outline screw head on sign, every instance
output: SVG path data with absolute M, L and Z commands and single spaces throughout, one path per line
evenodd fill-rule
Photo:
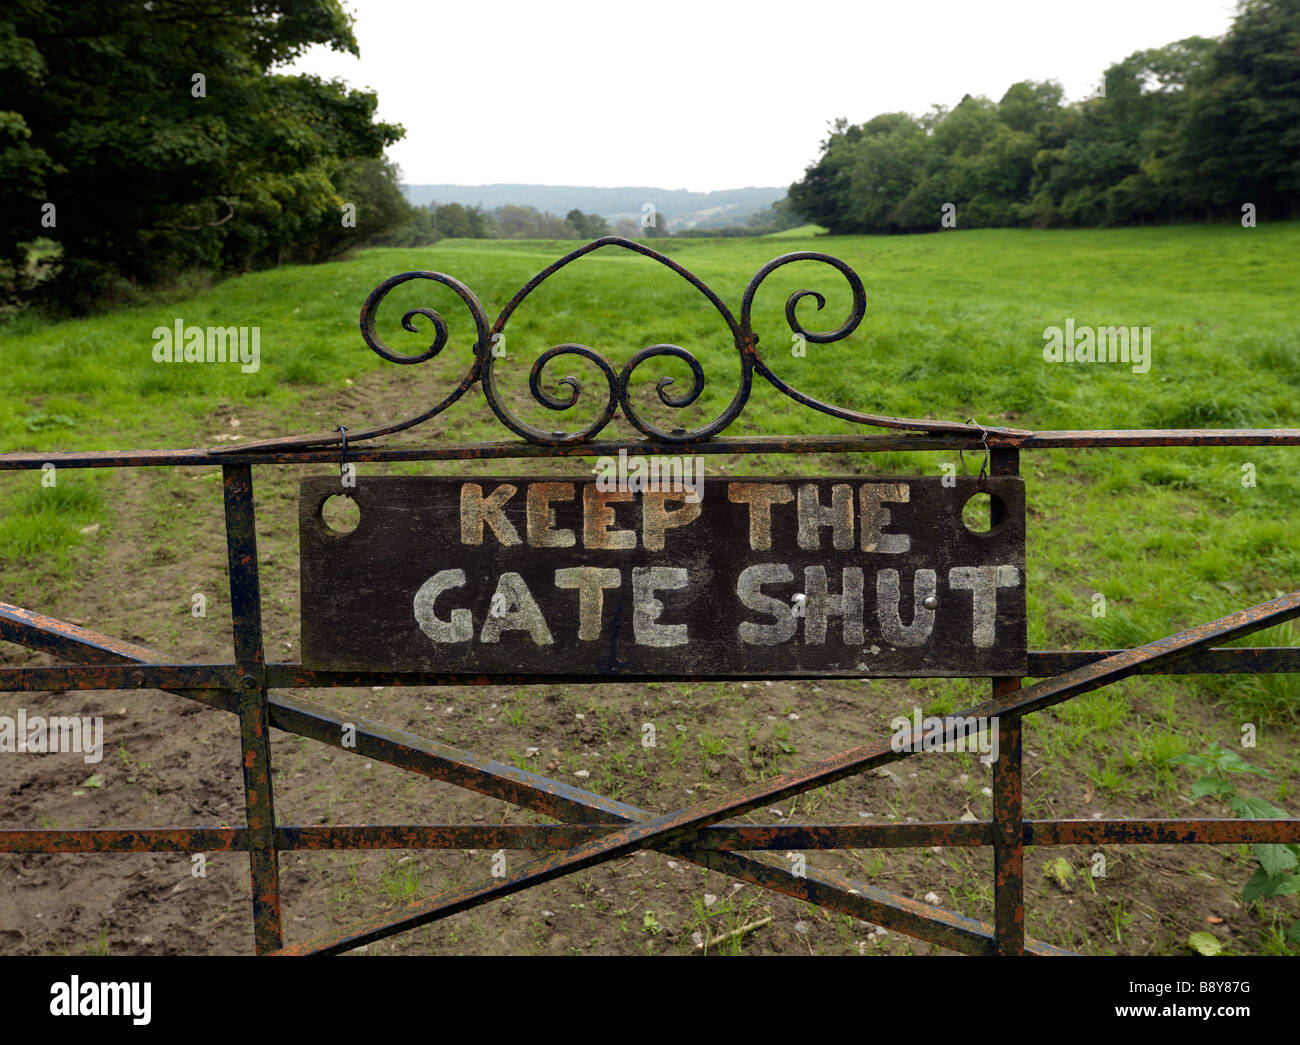
M 938 608 L 939 604 L 938 599 L 932 595 L 924 598 L 922 603 L 925 609 L 934 610 Z

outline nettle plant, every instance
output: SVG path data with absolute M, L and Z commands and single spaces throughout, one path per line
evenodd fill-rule
M 1191 794 L 1192 799 L 1212 797 L 1224 802 L 1236 816 L 1243 818 L 1287 818 L 1289 813 L 1265 799 L 1239 794 L 1232 775 L 1249 774 L 1272 779 L 1272 773 L 1251 765 L 1233 750 L 1225 750 L 1215 741 L 1204 754 L 1179 756 L 1171 761 L 1198 769 L 1205 774 L 1195 781 Z M 1242 899 L 1249 903 L 1268 897 L 1289 895 L 1300 892 L 1300 845 L 1254 843 L 1251 847 L 1258 866 L 1243 890 Z M 1300 920 L 1296 920 L 1287 933 L 1288 943 L 1300 943 Z

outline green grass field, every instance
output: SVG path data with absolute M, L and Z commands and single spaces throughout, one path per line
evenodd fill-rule
M 812 263 L 785 266 L 764 283 L 754 311 L 760 351 L 778 375 L 818 399 L 871 412 L 1046 429 L 1300 426 L 1300 222 L 1251 228 L 1220 226 L 1074 231 L 975 230 L 911 237 L 826 237 L 793 230 L 775 237 L 656 244 L 710 285 L 737 314 L 745 285 L 760 265 L 783 251 L 823 250 L 853 265 L 867 286 L 867 318 L 852 338 L 795 356 L 782 312 L 787 294 L 804 286 L 826 294 L 824 319 L 806 299 L 799 314 L 810 330 L 838 326 L 850 297 L 838 272 Z M 356 329 L 360 303 L 378 282 L 399 271 L 428 268 L 456 276 L 477 294 L 491 319 L 528 278 L 576 243 L 446 241 L 432 248 L 370 250 L 342 263 L 248 274 L 187 298 L 83 320 L 8 319 L 0 329 L 0 451 L 210 446 L 228 413 L 246 418 L 240 432 L 252 439 L 397 420 L 383 401 L 367 403 L 364 417 L 348 413 L 347 386 L 382 368 L 384 381 L 434 403 L 469 367 L 474 325 L 456 295 L 428 281 L 413 281 L 392 294 L 378 322 L 381 335 L 399 352 L 419 352 L 433 336 L 405 334 L 398 325 L 404 309 L 430 305 L 446 316 L 452 340 L 437 361 L 399 368 L 368 352 Z M 1029 503 L 1028 587 L 1031 647 L 1120 647 L 1140 643 L 1300 587 L 1300 447 L 1025 452 L 1021 462 Z M 645 345 L 669 341 L 697 354 L 709 382 L 695 406 L 651 415 L 660 423 L 694 427 L 719 413 L 734 393 L 737 368 L 725 326 L 705 300 L 666 268 L 608 247 L 562 271 L 528 299 L 507 328 L 506 356 L 498 368 L 520 414 L 550 429 L 585 425 L 604 399 L 599 373 L 567 358 L 550 365 L 546 385 L 571 372 L 588 391 L 562 420 L 527 400 L 527 369 L 542 351 L 566 341 L 590 345 L 618 366 Z M 1278 676 L 1135 680 L 1102 699 L 1036 717 L 1036 743 L 1065 757 L 1080 745 L 1095 759 L 1096 787 L 1121 795 L 1130 776 L 1147 774 L 1155 795 L 1186 794 L 1188 777 L 1169 768 L 1174 754 L 1234 740 L 1234 723 L 1250 721 L 1271 732 L 1269 748 L 1246 756 L 1280 775 L 1255 791 L 1297 813 L 1295 750 L 1300 710 L 1294 678 Z M 103 474 L 79 470 L 45 490 L 35 472 L 0 474 L 0 567 L 13 590 L 68 586 L 87 559 L 85 527 L 123 525 Z M 151 332 L 180 318 L 187 324 L 260 327 L 261 369 L 153 362 Z M 1122 364 L 1051 364 L 1043 358 L 1044 329 L 1073 324 L 1151 328 L 1151 367 L 1141 374 Z M 779 468 L 937 475 L 953 454 L 893 453 L 834 459 L 727 459 L 727 468 L 773 475 Z M 760 382 L 744 414 L 725 434 L 845 432 L 853 426 L 804 409 Z M 438 422 L 444 440 L 508 438 L 475 389 Z M 637 373 L 641 387 L 668 373 L 686 388 L 690 371 L 675 361 L 652 360 Z M 1283 626 L 1250 639 L 1261 645 L 1295 645 L 1298 629 Z M 1211 710 L 1184 730 L 1174 710 L 1189 701 Z M 334 415 L 302 406 L 333 396 L 340 404 Z M 1159 723 L 1132 711 L 1165 708 Z M 1212 814 L 1207 800 L 1184 811 Z M 1094 615 L 1100 592 L 1108 612 Z

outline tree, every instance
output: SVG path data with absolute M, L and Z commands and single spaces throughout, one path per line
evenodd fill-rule
M 902 112 L 878 116 L 863 126 L 861 138 L 849 144 L 846 170 L 848 177 L 849 221 L 863 231 L 898 230 L 896 209 L 920 179 L 930 141 L 918 121 Z
M 494 216 L 477 205 L 466 208 L 466 212 L 470 223 L 472 238 L 500 238 L 501 234 L 499 226 Z
M 1255 203 L 1260 216 L 1293 217 L 1300 215 L 1300 2 L 1296 0 L 1243 0 L 1226 39 L 1209 55 L 1204 77 L 1192 88 L 1194 104 L 1182 132 L 1178 159 L 1190 175 L 1189 190 L 1201 207 L 1235 208 L 1246 202 Z
M 326 261 L 358 248 L 374 244 L 411 245 L 421 226 L 416 216 L 417 212 L 428 215 L 427 210 L 410 206 L 400 188 L 400 173 L 395 165 L 381 158 L 355 160 L 330 175 L 340 197 L 339 211 L 331 210 L 324 214 L 313 235 L 306 235 L 289 249 L 287 260 L 315 263 Z M 393 243 L 394 238 L 401 239 L 401 244 Z
M 503 205 L 492 212 L 501 238 L 520 239 L 555 239 L 572 238 L 575 232 L 566 221 L 553 214 L 539 211 L 531 206 L 517 205 Z
M 431 203 L 433 217 L 432 223 L 436 233 L 440 238 L 476 238 L 474 224 L 467 209 L 459 203 L 439 204 Z
M 433 228 L 431 211 L 425 207 L 409 206 L 409 218 L 401 225 L 389 231 L 376 236 L 368 242 L 378 246 L 414 247 L 428 245 L 436 242 L 438 238 Z
M 803 219 L 791 209 L 788 198 L 782 198 L 763 210 L 756 211 L 750 215 L 747 224 L 753 230 L 753 234 L 785 230 L 803 224 Z
M 653 224 L 647 225 L 638 222 L 638 236 L 642 238 L 667 238 L 672 235 L 669 224 L 669 217 L 661 211 L 655 210 L 653 217 Z
M 572 228 L 576 237 L 590 240 L 599 238 L 610 234 L 610 227 L 605 218 L 594 214 L 586 214 L 575 208 L 567 214 L 565 220 Z
M 117 278 L 149 285 L 191 266 L 230 272 L 269 265 L 312 247 L 325 223 L 341 221 L 341 184 L 354 161 L 379 159 L 385 146 L 401 137 L 401 127 L 374 121 L 376 97 L 313 77 L 276 75 L 272 70 L 317 43 L 356 54 L 351 22 L 336 0 L 153 0 L 149 3 L 10 0 L 0 31 L 0 90 L 6 110 L 0 117 L 0 192 L 12 208 L 0 234 L 0 255 L 15 271 L 22 267 L 26 243 L 40 235 L 55 239 L 63 252 L 48 292 L 63 307 L 84 310 Z M 53 224 L 41 224 L 48 203 L 53 205 Z
M 853 200 L 847 164 L 851 147 L 861 139 L 861 128 L 848 125 L 847 120 L 841 118 L 832 122 L 828 136 L 822 143 L 822 154 L 819 160 L 807 170 L 803 179 L 791 185 L 787 196 L 793 209 L 808 221 L 825 226 L 834 232 L 850 231 L 855 223 L 850 211 Z

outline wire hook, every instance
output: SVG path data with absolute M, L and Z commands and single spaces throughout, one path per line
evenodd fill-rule
M 984 452 L 980 467 L 978 478 L 981 484 L 988 478 L 988 468 L 991 457 L 991 451 L 988 445 L 988 430 L 972 418 L 968 418 L 966 423 L 974 425 L 981 431 L 981 446 Z M 972 474 L 965 459 L 963 450 L 959 449 L 958 453 L 967 476 Z
M 350 488 L 354 483 L 349 482 L 347 454 L 347 426 L 340 425 L 335 427 L 341 434 L 340 480 L 344 491 L 344 496 L 351 497 Z

